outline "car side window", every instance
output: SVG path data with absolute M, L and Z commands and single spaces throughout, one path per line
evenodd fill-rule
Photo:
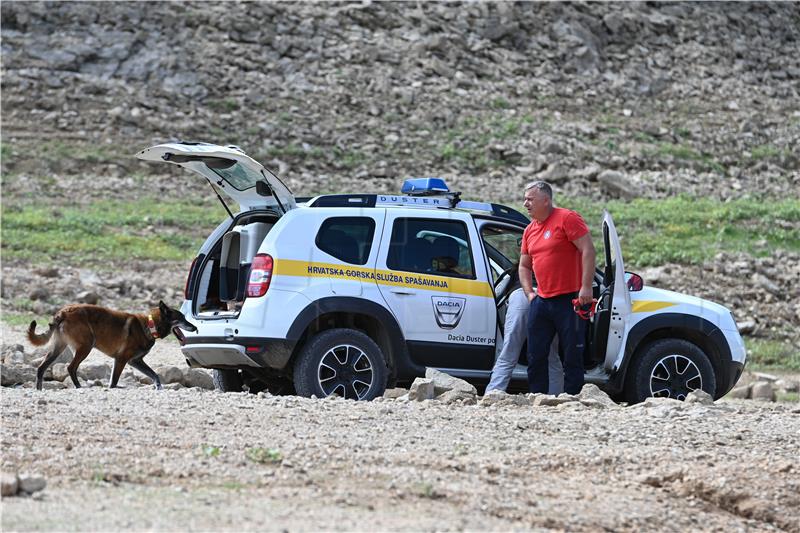
M 336 258 L 348 263 L 359 265 L 363 265 L 367 262 L 370 252 L 375 229 L 375 221 L 368 217 L 333 217 L 324 221 L 319 230 L 315 242 L 316 246 L 321 250 Z
M 387 259 L 389 269 L 454 277 L 476 278 L 466 225 L 459 221 L 432 219 L 398 218 L 394 223 Z

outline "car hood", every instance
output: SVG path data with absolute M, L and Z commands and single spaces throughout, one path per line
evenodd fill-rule
M 697 297 L 668 290 L 645 286 L 642 290 L 631 294 L 632 302 L 632 312 L 637 313 L 661 311 L 666 313 L 677 312 L 695 315 L 703 318 L 719 327 L 726 326 L 727 318 L 731 316 L 729 309 L 717 303 Z

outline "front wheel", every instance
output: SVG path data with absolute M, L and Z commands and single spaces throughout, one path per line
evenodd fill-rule
M 376 343 L 362 332 L 350 329 L 332 329 L 318 333 L 303 347 L 296 360 L 294 368 L 294 384 L 297 395 L 324 397 L 336 395 L 346 399 L 361 400 L 371 400 L 384 393 L 386 386 L 388 371 L 383 353 Z
M 682 339 L 662 339 L 649 344 L 638 354 L 628 374 L 626 393 L 629 403 L 638 403 L 649 397 L 667 397 L 683 401 L 692 390 L 702 389 L 713 397 L 716 389 L 716 383 L 714 371 L 709 359 L 701 349 L 694 344 Z

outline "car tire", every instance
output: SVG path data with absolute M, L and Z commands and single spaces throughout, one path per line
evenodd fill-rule
M 309 397 L 313 395 L 321 398 L 336 394 L 346 399 L 363 400 L 371 400 L 383 394 L 386 387 L 388 371 L 384 355 L 376 343 L 364 333 L 350 329 L 332 329 L 318 333 L 302 348 L 295 362 L 293 378 L 297 395 Z
M 212 379 L 216 390 L 223 392 L 243 392 L 243 380 L 239 370 L 233 369 L 212 369 Z
M 626 389 L 626 396 L 629 403 L 638 403 L 649 397 L 669 397 L 680 400 L 685 399 L 687 394 L 695 389 L 702 389 L 713 397 L 716 389 L 716 381 L 713 367 L 709 359 L 701 349 L 691 342 L 681 339 L 662 339 L 649 344 L 639 351 L 629 370 Z

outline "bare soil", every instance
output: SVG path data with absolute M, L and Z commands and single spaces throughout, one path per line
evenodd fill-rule
M 474 530 L 609 530 L 800 531 L 800 407 L 796 405 L 722 402 L 707 406 L 660 399 L 636 406 L 599 409 L 572 402 L 558 407 L 446 405 L 436 401 L 410 402 L 383 399 L 367 403 L 211 392 L 192 389 L 157 391 L 146 388 L 112 390 L 97 388 L 44 391 L 2 388 L 2 470 L 39 473 L 47 479 L 47 489 L 33 496 L 2 499 L 2 530 Z

